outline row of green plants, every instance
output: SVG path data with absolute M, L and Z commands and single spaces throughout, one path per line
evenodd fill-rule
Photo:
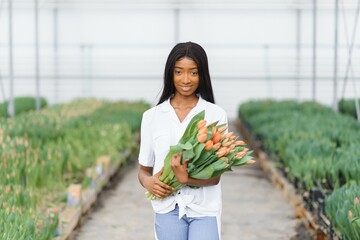
M 341 99 L 338 104 L 339 112 L 349 115 L 357 119 L 356 105 L 355 100 L 356 99 Z M 357 100 L 359 105 L 360 105 L 360 101 L 358 100 Z
M 32 97 L 17 97 L 15 98 L 14 99 L 14 109 L 15 115 L 16 115 L 28 112 L 36 109 L 36 98 Z M 9 101 L 4 101 L 6 102 L 0 103 L 0 118 L 8 117 L 8 109 Z M 45 98 L 41 97 L 40 100 L 40 108 L 45 108 L 48 104 Z
M 70 184 L 79 183 L 85 187 L 88 183 L 86 170 L 95 166 L 97 158 L 108 154 L 113 162 L 119 158 L 122 151 L 133 148 L 137 145 L 133 137 L 134 133 L 140 129 L 142 113 L 150 106 L 143 102 L 110 102 L 93 99 L 79 99 L 67 104 L 57 105 L 37 111 L 19 115 L 14 118 L 0 119 L 0 153 L 2 160 L 0 164 L 0 222 L 0 239 L 50 239 L 57 235 L 58 218 L 57 213 L 47 215 L 47 210 L 66 202 L 66 189 Z
M 360 180 L 360 124 L 353 118 L 349 116 L 335 113 L 332 109 L 314 102 L 279 101 L 271 100 L 263 100 L 261 101 L 250 101 L 240 105 L 239 110 L 239 116 L 242 121 L 247 123 L 255 138 L 259 139 L 279 168 L 283 170 L 289 180 L 304 190 L 311 191 L 319 188 L 326 195 L 325 204 L 325 210 L 327 215 L 336 228 L 342 235 L 344 239 L 359 239 L 360 223 L 358 211 L 353 211 L 350 218 L 348 212 L 351 204 L 343 205 L 344 201 L 358 205 L 354 196 L 359 196 Z
M 342 234 L 344 239 L 353 239 L 355 240 L 360 239 L 360 206 L 359 202 L 360 192 L 360 185 L 353 183 L 349 183 L 339 188 L 334 190 L 332 194 L 326 199 L 325 206 L 325 210 L 327 215 L 328 215 L 336 229 L 338 229 Z

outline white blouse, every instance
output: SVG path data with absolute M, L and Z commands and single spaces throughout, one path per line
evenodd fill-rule
M 205 118 L 208 124 L 219 121 L 218 124 L 227 123 L 227 115 L 223 109 L 216 105 L 206 101 L 199 96 L 199 101 L 182 122 L 178 118 L 174 109 L 170 103 L 170 99 L 144 112 L 141 127 L 141 138 L 139 158 L 139 163 L 144 166 L 149 167 L 153 167 L 153 175 L 161 170 L 166 156 L 171 146 L 177 144 L 184 132 L 192 117 L 203 110 L 205 110 Z M 220 232 L 220 220 L 222 204 L 221 195 L 221 188 L 220 183 L 212 186 L 206 186 L 194 189 L 189 187 L 182 188 L 172 195 L 164 199 L 151 201 L 153 209 L 157 213 L 167 213 L 174 209 L 177 203 L 179 207 L 179 219 L 185 214 L 190 217 L 217 216 L 219 234 Z

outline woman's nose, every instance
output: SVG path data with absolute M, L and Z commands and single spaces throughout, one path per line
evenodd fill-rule
M 190 78 L 189 74 L 184 74 L 182 81 L 185 83 L 189 83 L 190 82 Z

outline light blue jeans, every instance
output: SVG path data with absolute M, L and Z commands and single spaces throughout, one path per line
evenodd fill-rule
M 156 233 L 158 240 L 218 240 L 219 238 L 217 223 L 216 217 L 188 217 L 185 215 L 179 220 L 179 212 L 177 204 L 176 207 L 173 211 L 165 214 L 160 214 L 156 213 L 155 222 L 155 227 Z

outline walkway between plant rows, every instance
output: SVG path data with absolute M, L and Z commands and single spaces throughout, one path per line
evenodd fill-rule
M 266 177 L 257 164 L 237 168 L 233 172 L 224 173 L 221 179 L 223 197 L 222 230 L 222 240 L 246 240 L 257 239 L 272 240 L 307 239 L 298 235 L 297 231 L 299 224 L 299 220 L 295 216 L 295 212 L 293 208 L 285 199 L 280 190 L 274 187 Z M 137 164 L 132 166 L 128 166 L 125 173 L 114 187 L 105 191 L 102 193 L 97 207 L 91 214 L 76 235 L 76 240 L 141 240 L 154 239 L 153 234 L 153 223 L 154 215 L 149 201 L 145 199 L 144 191 L 137 179 Z M 234 126 L 230 126 L 230 131 L 236 131 Z

